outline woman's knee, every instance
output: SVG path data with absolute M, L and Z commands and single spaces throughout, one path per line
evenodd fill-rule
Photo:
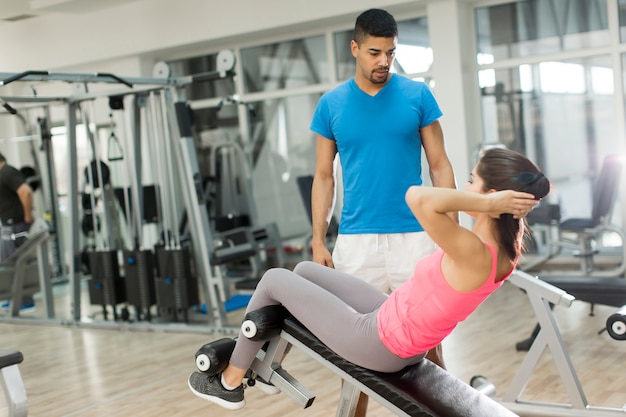
M 284 268 L 269 268 L 263 275 L 261 279 L 257 285 L 257 289 L 264 287 L 271 287 L 274 282 L 284 279 L 293 275 L 293 273 L 291 270 Z
M 309 276 L 313 273 L 317 273 L 321 271 L 329 269 L 329 268 L 320 264 L 316 263 L 312 261 L 302 261 L 297 264 L 294 269 L 293 272 L 304 277 Z

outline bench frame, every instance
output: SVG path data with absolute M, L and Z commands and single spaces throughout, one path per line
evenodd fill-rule
M 2 383 L 4 393 L 9 409 L 9 417 L 26 417 L 28 414 L 28 405 L 26 392 L 18 366 L 23 360 L 23 356 L 21 352 L 14 351 L 0 348 L 0 379 Z
M 582 386 L 563 340 L 550 305 L 570 307 L 575 298 L 563 290 L 527 273 L 520 271 L 516 271 L 507 281 L 525 291 L 539 323 L 540 330 L 501 401 L 506 407 L 522 415 L 553 416 L 622 417 L 626 417 L 626 404 L 622 409 L 593 406 L 589 405 Z M 549 347 L 555 366 L 570 400 L 571 404 L 543 403 L 523 400 L 520 398 L 542 354 Z

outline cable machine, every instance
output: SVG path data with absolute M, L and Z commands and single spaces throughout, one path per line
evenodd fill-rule
M 184 87 L 195 82 L 233 76 L 234 56 L 231 51 L 223 51 L 218 56 L 217 71 L 177 78 L 122 78 L 106 73 L 53 73 L 45 71 L 29 71 L 19 74 L 0 74 L 0 86 L 17 81 L 63 81 L 71 83 L 106 83 L 118 85 L 117 90 L 103 94 L 84 91 L 61 100 L 66 106 L 66 130 L 69 162 L 68 209 L 71 224 L 68 251 L 71 259 L 68 274 L 70 290 L 72 321 L 81 322 L 81 290 L 83 253 L 80 245 L 79 224 L 81 193 L 79 179 L 77 136 L 78 129 L 83 129 L 91 144 L 93 160 L 84 173 L 92 189 L 88 205 L 96 209 L 96 190 L 104 201 L 102 228 L 110 232 L 112 192 L 106 191 L 106 168 L 101 164 L 93 105 L 94 100 L 103 97 L 115 102 L 131 103 L 127 112 L 127 140 L 115 143 L 125 162 L 129 187 L 123 186 L 121 201 L 130 236 L 130 246 L 106 233 L 98 237 L 95 260 L 100 278 L 92 276 L 91 290 L 98 290 L 97 302 L 105 306 L 113 306 L 113 317 L 118 320 L 115 305 L 125 302 L 135 307 L 139 319 L 152 320 L 150 309 L 156 300 L 158 313 L 168 321 L 187 321 L 188 306 L 202 301 L 206 302 L 208 325 L 221 331 L 227 328 L 224 305 L 228 294 L 220 264 L 226 253 L 216 248 L 203 188 L 192 130 L 192 118 L 184 94 Z M 156 161 L 158 182 L 154 187 L 161 230 L 162 245 L 156 248 L 153 259 L 141 231 L 144 220 L 146 190 L 142 183 L 142 141 L 150 140 L 150 146 L 155 144 L 152 162 Z M 182 210 L 171 200 L 178 192 L 181 196 L 189 226 L 190 244 L 186 245 L 179 226 Z M 179 291 L 163 291 L 167 296 L 160 295 L 160 286 L 171 285 L 168 280 L 171 276 L 180 277 Z M 23 98 L 1 97 L 4 103 L 28 100 Z M 116 264 L 119 252 L 123 252 L 123 268 Z M 98 220 L 92 219 L 94 230 L 98 229 Z M 202 297 L 197 293 L 199 280 Z

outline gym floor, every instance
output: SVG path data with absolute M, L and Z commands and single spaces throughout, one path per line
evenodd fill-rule
M 216 333 L 180 333 L 156 331 L 110 330 L 74 326 L 22 324 L 8 324 L 0 322 L 1 346 L 22 351 L 25 359 L 19 367 L 28 395 L 30 417 L 88 416 L 192 416 L 215 415 L 226 416 L 229 412 L 192 395 L 187 388 L 186 378 L 195 368 L 194 353 L 202 344 L 224 336 Z M 503 395 L 525 356 L 525 352 L 515 351 L 515 343 L 529 337 L 536 323 L 532 309 L 524 292 L 508 283 L 489 299 L 444 342 L 444 353 L 449 372 L 467 382 L 475 375 L 483 375 L 496 386 L 496 396 Z M 570 308 L 555 307 L 554 314 L 589 404 L 595 406 L 621 408 L 626 402 L 626 374 L 623 367 L 626 362 L 626 342 L 614 340 L 605 332 L 598 334 L 616 308 L 596 305 L 594 317 L 589 315 L 590 305 L 576 300 Z M 284 368 L 318 396 L 305 414 L 310 417 L 335 415 L 340 385 L 338 378 L 295 348 L 284 362 Z M 568 399 L 549 352 L 545 351 L 522 396 L 526 400 L 567 403 Z M 302 416 L 303 411 L 285 395 L 267 396 L 251 386 L 246 392 L 247 406 L 236 413 L 239 417 Z M 390 412 L 371 400 L 368 417 L 391 416 Z M 0 417 L 9 415 L 4 397 L 0 395 Z

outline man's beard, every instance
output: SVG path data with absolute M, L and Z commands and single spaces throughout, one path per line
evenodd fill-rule
M 369 80 L 370 80 L 371 83 L 376 84 L 383 84 L 386 82 L 387 82 L 389 76 L 389 72 L 386 72 L 385 76 L 381 78 L 376 78 L 375 76 L 375 72 L 372 72 L 372 73 Z

